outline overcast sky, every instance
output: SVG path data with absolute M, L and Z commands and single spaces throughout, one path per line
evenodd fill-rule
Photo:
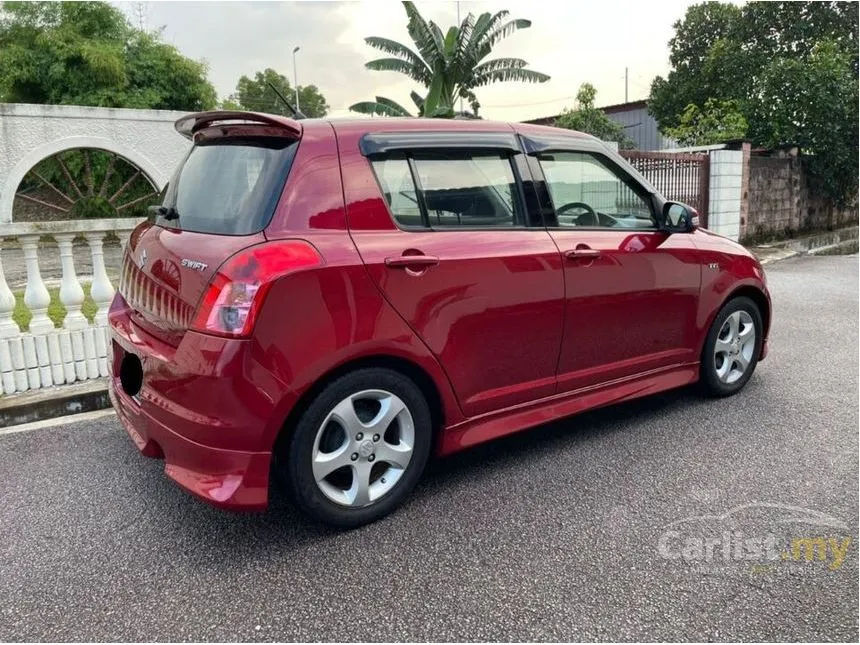
M 348 105 L 381 94 L 412 108 L 409 91 L 418 87 L 398 73 L 367 71 L 362 64 L 381 54 L 364 44 L 365 36 L 384 36 L 411 45 L 406 29 L 405 11 L 397 0 L 357 1 L 347 2 L 142 2 L 147 28 L 165 27 L 164 38 L 187 56 L 209 63 L 209 76 L 222 99 L 233 91 L 239 77 L 271 66 L 293 81 L 292 49 L 298 45 L 297 64 L 299 85 L 317 84 L 331 106 L 330 116 L 349 116 Z M 560 2 L 509 0 L 505 2 L 459 2 L 461 16 L 508 9 L 512 17 L 531 19 L 532 28 L 516 32 L 496 47 L 490 57 L 511 56 L 525 58 L 533 69 L 551 75 L 551 80 L 543 84 L 501 83 L 477 90 L 484 117 L 511 121 L 553 115 L 570 106 L 580 84 L 587 81 L 596 85 L 598 106 L 624 102 L 624 71 L 629 68 L 628 100 L 646 98 L 652 77 L 668 73 L 668 41 L 673 36 L 672 24 L 683 15 L 690 2 L 682 0 L 654 2 L 602 0 Z M 416 4 L 426 19 L 436 21 L 444 30 L 457 21 L 457 2 L 447 1 L 420 1 Z M 135 2 L 116 2 L 136 24 Z

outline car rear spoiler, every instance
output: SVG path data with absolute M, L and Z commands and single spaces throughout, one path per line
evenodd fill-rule
M 220 122 L 239 123 L 257 123 L 275 127 L 283 130 L 298 139 L 302 134 L 302 126 L 298 121 L 281 116 L 262 113 L 240 111 L 209 111 L 190 114 L 182 117 L 175 122 L 175 130 L 184 137 L 191 140 L 196 132 L 204 128 Z

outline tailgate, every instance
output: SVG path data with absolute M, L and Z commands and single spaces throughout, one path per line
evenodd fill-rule
M 247 236 L 221 236 L 167 228 L 146 223 L 137 229 L 129 242 L 124 256 L 119 291 L 132 309 L 131 318 L 147 331 L 170 345 L 177 346 L 194 317 L 198 303 L 210 280 L 224 260 L 246 247 L 266 241 L 263 233 Z

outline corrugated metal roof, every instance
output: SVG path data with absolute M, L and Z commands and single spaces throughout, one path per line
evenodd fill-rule
M 670 148 L 676 145 L 674 141 L 662 135 L 655 119 L 648 112 L 646 99 L 599 108 L 606 113 L 608 117 L 623 127 L 626 135 L 634 142 L 637 149 L 644 150 L 660 150 Z M 526 123 L 541 125 L 553 125 L 560 115 L 556 115 L 525 121 Z

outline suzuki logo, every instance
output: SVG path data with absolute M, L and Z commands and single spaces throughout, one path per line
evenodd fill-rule
M 147 259 L 147 256 L 145 248 L 141 253 L 139 259 L 139 263 L 138 261 L 139 268 L 143 269 L 146 263 Z

